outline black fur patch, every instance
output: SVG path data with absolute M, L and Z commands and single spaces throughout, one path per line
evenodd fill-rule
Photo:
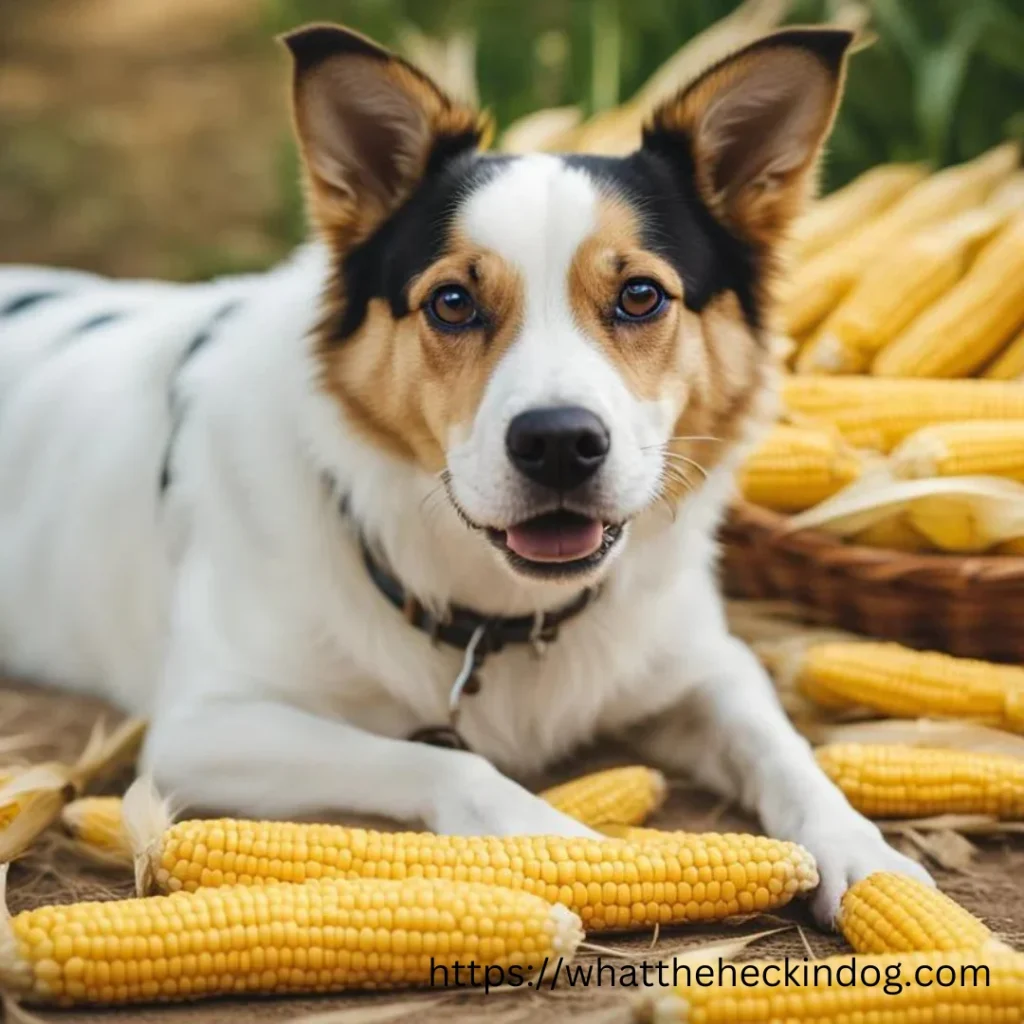
M 671 263 L 684 283 L 686 307 L 698 313 L 718 294 L 734 291 L 748 322 L 755 330 L 762 324 L 758 292 L 760 269 L 757 251 L 728 232 L 704 206 L 697 191 L 691 158 L 683 139 L 655 136 L 640 151 L 623 158 L 577 155 L 562 157 L 568 166 L 585 170 L 598 185 L 608 188 L 638 209 L 643 226 L 643 243 Z M 410 281 L 444 254 L 451 224 L 463 197 L 517 157 L 440 153 L 431 160 L 432 172 L 410 199 L 365 242 L 348 254 L 339 271 L 344 307 L 339 322 L 331 326 L 330 339 L 339 344 L 359 329 L 371 299 L 385 298 L 395 319 L 408 315 L 407 288 Z M 468 136 L 460 142 L 467 147 L 472 141 Z
M 84 321 L 73 330 L 72 335 L 78 335 L 83 334 L 122 319 L 125 314 L 122 312 L 108 312 L 96 315 Z
M 0 308 L 0 318 L 14 315 L 45 301 L 59 297 L 61 293 L 52 291 L 43 291 L 41 292 L 32 292 L 23 294 L 9 301 Z
M 761 312 L 758 300 L 759 262 L 755 249 L 733 236 L 712 216 L 700 198 L 694 178 L 692 159 L 684 139 L 662 135 L 648 136 L 644 148 L 624 158 L 578 155 L 564 157 L 569 165 L 585 169 L 592 178 L 613 190 L 638 210 L 643 227 L 643 244 L 671 263 L 683 282 L 685 307 L 698 313 L 716 296 L 729 290 L 735 293 L 748 323 L 757 330 L 761 324 Z
M 427 164 L 432 170 L 418 189 L 372 236 L 346 256 L 339 272 L 345 307 L 339 323 L 331 326 L 331 340 L 339 343 L 357 331 L 365 318 L 368 304 L 374 298 L 385 298 L 395 319 L 408 314 L 407 287 L 410 281 L 445 254 L 450 227 L 461 197 L 485 180 L 504 159 L 475 157 L 472 153 L 458 152 L 452 157 L 452 142 L 436 153 Z M 475 138 L 469 133 L 455 141 L 461 149 L 475 144 Z

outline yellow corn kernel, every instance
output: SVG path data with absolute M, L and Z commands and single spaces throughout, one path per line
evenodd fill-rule
M 847 185 L 816 201 L 807 213 L 796 222 L 793 232 L 793 256 L 799 260 L 804 260 L 837 243 L 894 203 L 927 175 L 924 165 L 892 163 L 877 166 L 864 172 Z
M 0 922 L 0 977 L 5 989 L 29 1002 L 69 1004 L 115 1004 L 263 993 L 307 993 L 420 986 L 452 980 L 455 961 L 477 963 L 480 981 L 486 968 L 519 968 L 524 977 L 535 972 L 547 956 L 570 959 L 583 936 L 579 918 L 562 906 L 553 906 L 526 892 L 487 885 L 410 879 L 405 881 L 320 882 L 303 885 L 240 886 L 137 899 L 41 907 Z M 487 976 L 496 983 L 499 970 Z
M 1024 382 L 1007 381 L 882 379 L 860 376 L 843 377 L 794 375 L 784 378 L 782 386 L 783 404 L 790 418 L 801 425 L 815 423 L 833 425 L 853 445 L 887 452 L 908 435 L 929 424 L 953 421 L 1024 419 Z
M 802 511 L 828 498 L 858 478 L 863 470 L 863 458 L 848 446 L 837 433 L 823 430 L 777 425 L 742 465 L 739 477 L 740 489 L 745 499 L 755 504 L 785 512 Z
M 854 884 L 844 894 L 837 923 L 847 941 L 856 952 L 873 954 L 1006 949 L 1004 945 L 996 940 L 985 924 L 940 891 L 907 875 L 880 871 Z
M 1024 733 L 1024 667 L 1000 665 L 933 652 L 915 651 L 895 643 L 841 641 L 810 644 L 800 656 L 796 679 L 800 691 L 811 700 L 826 707 L 843 708 L 863 706 L 886 715 L 911 718 L 926 716 L 965 719 Z
M 902 514 L 894 514 L 854 534 L 850 539 L 853 544 L 911 553 L 929 552 L 934 548 L 925 537 L 918 533 Z
M 588 930 L 636 927 L 714 919 L 780 906 L 818 884 L 814 860 L 801 846 L 763 841 L 761 845 L 732 844 L 690 835 L 655 844 L 634 844 L 612 839 L 598 841 L 545 836 L 479 837 L 377 832 L 331 825 L 222 820 L 182 822 L 171 826 L 149 849 L 149 874 L 159 891 L 193 890 L 199 887 L 327 878 L 435 878 L 476 881 L 526 890 L 553 903 L 562 903 L 579 914 Z
M 853 806 L 867 816 L 879 818 L 914 818 L 945 814 L 984 814 L 1003 819 L 1017 820 L 1024 816 L 1024 761 L 1011 756 L 898 745 L 851 744 L 822 746 L 815 751 L 819 765 L 842 791 Z
M 782 307 L 783 322 L 789 334 L 798 335 L 815 328 L 850 289 L 872 259 L 891 250 L 908 236 L 924 227 L 979 205 L 1002 180 L 1009 176 L 1019 161 L 1019 149 L 1013 142 L 992 149 L 969 163 L 945 169 L 916 184 L 898 201 L 845 239 L 798 267 L 790 277 Z
M 132 853 L 129 841 L 123 830 L 122 809 L 122 799 L 115 796 L 83 797 L 69 803 L 62 811 L 61 822 L 67 832 L 86 848 L 104 857 L 131 863 Z
M 893 451 L 890 461 L 894 474 L 905 479 L 917 479 L 941 476 L 992 475 L 1024 482 L 1024 419 L 1004 421 L 973 421 L 932 425 L 912 434 Z
M 646 766 L 626 766 L 589 774 L 543 791 L 540 796 L 563 813 L 595 829 L 607 823 L 634 825 L 641 823 L 662 804 L 666 790 L 666 781 L 661 772 Z
M 1021 330 L 984 372 L 986 378 L 997 380 L 1024 380 L 1024 330 Z
M 719 973 L 723 983 L 709 986 L 707 978 L 696 975 L 700 965 L 683 965 L 682 984 L 669 994 L 656 996 L 647 1015 L 652 1024 L 910 1024 L 1021 1024 L 1024 1020 L 1024 955 L 1000 950 L 980 957 L 975 950 L 903 954 L 849 955 L 802 963 L 762 961 L 736 965 L 728 964 Z
M 949 222 L 911 236 L 903 244 L 884 254 L 867 269 L 847 296 L 826 320 L 817 335 L 802 348 L 796 363 L 797 371 L 804 373 L 861 373 L 867 370 L 876 354 L 916 317 L 958 283 L 977 249 L 997 231 L 1006 216 L 994 210 L 983 208 L 969 211 Z
M 873 375 L 888 377 L 918 377 L 947 378 L 968 376 L 984 366 L 1024 324 L 1024 214 L 1013 220 L 982 252 L 965 277 L 941 299 L 930 307 L 876 356 L 871 366 Z

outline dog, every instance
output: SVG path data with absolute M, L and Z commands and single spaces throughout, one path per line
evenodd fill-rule
M 315 238 L 272 271 L 193 285 L 109 281 L 79 272 L 14 266 L 0 273 L 0 653 L 5 671 L 100 695 L 151 721 L 142 761 L 162 789 L 191 807 L 273 818 L 335 812 L 382 815 L 442 833 L 592 835 L 516 782 L 602 734 L 628 739 L 643 760 L 690 775 L 758 816 L 771 835 L 803 843 L 817 858 L 822 880 L 813 905 L 818 920 L 831 924 L 846 886 L 878 869 L 928 875 L 890 847 L 827 779 L 786 717 L 758 660 L 728 630 L 716 581 L 716 529 L 733 492 L 736 464 L 773 412 L 776 370 L 770 343 L 771 293 L 787 229 L 806 204 L 843 85 L 850 33 L 831 29 L 780 30 L 714 65 L 654 113 L 638 150 L 625 158 L 481 153 L 484 119 L 446 97 L 422 72 L 353 31 L 315 24 L 284 37 L 293 65 L 294 114 Z

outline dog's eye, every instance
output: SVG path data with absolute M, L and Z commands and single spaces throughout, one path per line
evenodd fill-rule
M 436 289 L 430 297 L 425 307 L 430 318 L 443 329 L 457 329 L 470 327 L 476 325 L 480 318 L 476 305 L 468 290 L 459 285 L 449 284 Z
M 662 310 L 666 301 L 665 292 L 655 281 L 645 278 L 635 278 L 626 282 L 619 294 L 615 314 L 621 320 L 634 322 L 650 319 Z

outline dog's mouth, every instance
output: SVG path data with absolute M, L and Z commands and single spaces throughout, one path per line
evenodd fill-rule
M 593 568 L 601 562 L 622 535 L 623 524 L 609 523 L 571 511 L 560 510 L 532 517 L 503 530 L 488 527 L 487 535 L 491 542 L 505 553 L 515 568 L 534 575 L 564 575 Z

